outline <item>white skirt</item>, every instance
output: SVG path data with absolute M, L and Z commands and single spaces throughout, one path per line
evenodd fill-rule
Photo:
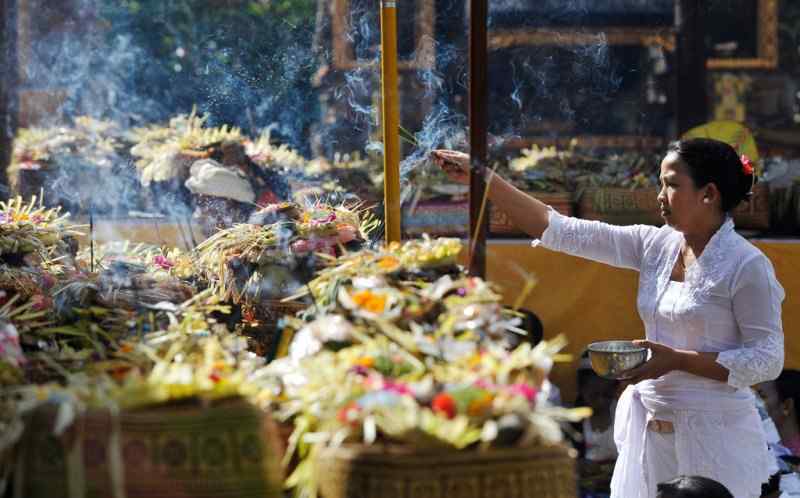
M 697 475 L 711 478 L 725 485 L 735 498 L 756 498 L 760 496 L 761 486 L 778 469 L 774 459 L 769 453 L 761 421 L 750 392 L 742 390 L 735 393 L 708 391 L 658 395 L 647 381 L 628 387 L 620 399 L 615 418 L 615 439 L 620 454 L 612 477 L 611 498 L 655 498 L 658 484 L 682 475 Z M 659 433 L 647 429 L 647 422 L 652 419 L 665 420 L 673 423 L 674 433 Z

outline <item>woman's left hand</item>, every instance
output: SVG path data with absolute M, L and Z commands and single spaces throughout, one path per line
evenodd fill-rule
M 682 358 L 682 352 L 665 345 L 645 340 L 637 340 L 633 341 L 635 345 L 648 348 L 651 352 L 651 358 L 645 363 L 626 372 L 627 376 L 626 380 L 634 384 L 644 380 L 658 378 L 674 370 L 680 369 Z

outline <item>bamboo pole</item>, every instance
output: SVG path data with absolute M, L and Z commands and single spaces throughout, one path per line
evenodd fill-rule
M 488 208 L 485 197 L 487 195 L 485 177 L 487 156 L 488 98 L 487 51 L 487 23 L 488 11 L 487 0 L 470 0 L 469 61 L 469 99 L 470 153 L 471 163 L 469 189 L 470 248 L 469 259 L 469 270 L 472 275 L 486 278 L 486 237 L 488 229 Z
M 399 117 L 397 55 L 396 0 L 381 0 L 381 58 L 382 124 L 384 151 L 384 188 L 385 234 L 386 242 L 400 241 L 401 237 L 400 180 L 399 169 L 400 146 L 399 139 Z

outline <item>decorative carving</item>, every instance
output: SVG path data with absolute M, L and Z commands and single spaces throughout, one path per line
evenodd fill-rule
M 349 24 L 350 0 L 334 0 L 330 6 L 333 52 L 333 68 L 340 70 L 350 70 L 380 64 L 379 60 L 367 61 L 356 60 L 352 43 L 352 39 L 349 35 L 351 28 Z M 398 60 L 398 70 L 432 69 L 435 65 L 435 46 L 434 39 L 435 5 L 434 0 L 416 0 L 417 10 L 415 22 L 416 39 L 415 44 L 415 56 L 413 60 Z
M 566 28 L 562 29 L 546 28 L 502 30 L 489 34 L 489 49 L 497 49 L 528 45 L 581 45 L 594 44 L 602 41 L 612 45 L 629 45 L 658 46 L 668 51 L 675 50 L 675 34 L 672 28 L 608 27 L 600 27 L 587 29 Z M 757 58 L 709 58 L 706 65 L 710 69 L 775 69 L 778 63 L 778 0 L 758 0 L 758 16 L 757 23 L 758 37 Z
M 503 30 L 490 33 L 488 44 L 490 50 L 494 50 L 516 46 L 537 45 L 589 45 L 603 42 L 612 45 L 626 45 L 659 46 L 671 52 L 675 49 L 675 40 L 674 33 L 671 28 L 608 27 L 599 27 L 588 29 L 565 28 L 563 29 L 545 28 Z
M 758 17 L 757 21 L 758 37 L 758 53 L 756 58 L 709 58 L 706 65 L 710 69 L 775 69 L 778 64 L 778 0 L 758 0 Z

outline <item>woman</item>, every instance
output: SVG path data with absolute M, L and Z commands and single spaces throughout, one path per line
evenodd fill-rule
M 616 226 L 564 216 L 490 172 L 487 176 L 489 199 L 518 225 L 547 248 L 640 272 L 637 307 L 645 326 L 646 339 L 638 343 L 651 349 L 651 360 L 630 372 L 632 383 L 621 395 L 615 415 L 615 441 L 620 452 L 610 487 L 614 498 L 654 498 L 657 484 L 682 475 L 700 475 L 722 482 L 736 498 L 759 497 L 761 485 L 777 469 L 770 457 L 750 386 L 776 378 L 782 369 L 784 355 L 781 310 L 784 291 L 776 279 L 771 263 L 759 250 L 735 232 L 730 212 L 751 193 L 755 178 L 751 163 L 726 144 L 704 138 L 673 143 L 661 163 L 658 201 L 665 226 Z M 432 158 L 455 182 L 468 182 L 468 155 L 451 151 L 435 151 Z

